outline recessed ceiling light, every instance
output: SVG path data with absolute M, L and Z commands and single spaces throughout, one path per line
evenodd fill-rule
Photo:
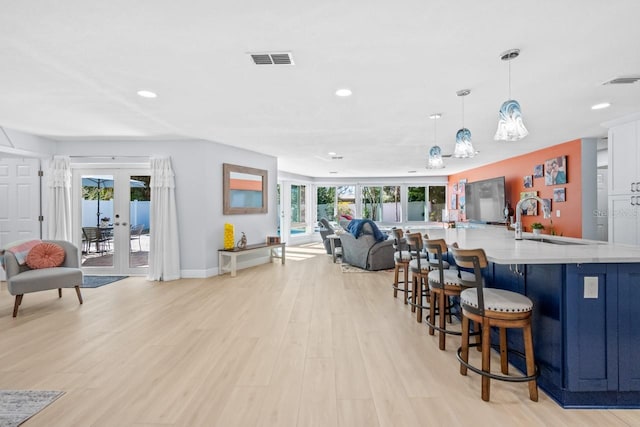
M 157 96 L 157 94 L 151 91 L 145 90 L 140 90 L 136 93 L 140 96 L 146 98 L 156 98 Z
M 337 96 L 342 97 L 347 97 L 352 95 L 352 91 L 350 89 L 344 88 L 342 89 L 338 89 L 335 93 Z
M 334 152 L 328 152 L 328 155 L 330 156 L 334 156 L 338 153 Z
M 437 119 L 441 118 L 442 114 L 438 113 L 434 113 L 436 114 L 432 114 L 428 117 L 431 119 Z
M 331 171 L 328 173 L 332 174 L 336 174 L 339 172 L 335 171 Z
M 607 108 L 611 106 L 611 104 L 607 102 L 602 103 L 596 104 L 591 107 L 592 110 L 598 110 Z
M 418 171 L 414 170 L 411 170 L 406 173 L 415 173 Z

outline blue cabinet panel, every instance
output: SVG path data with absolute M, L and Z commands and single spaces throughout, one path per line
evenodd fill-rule
M 629 265 L 620 265 L 618 269 L 618 320 L 619 324 L 618 331 L 619 365 L 619 391 L 640 391 L 640 321 L 638 314 L 640 303 L 640 266 L 631 264 Z
M 597 391 L 618 390 L 617 372 L 617 306 L 617 268 L 606 264 L 595 264 L 579 265 L 571 264 L 567 266 L 566 297 L 566 386 L 570 391 Z M 585 297 L 585 277 L 597 278 L 597 298 Z

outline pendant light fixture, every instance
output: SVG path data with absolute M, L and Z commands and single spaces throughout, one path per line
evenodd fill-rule
M 468 89 L 464 89 L 456 92 L 457 96 L 461 97 L 462 103 L 462 128 L 457 131 L 456 136 L 456 142 L 453 157 L 460 158 L 470 158 L 475 156 L 475 150 L 472 144 L 470 130 L 464 126 L 464 97 L 472 92 Z
M 444 163 L 442 159 L 442 153 L 441 149 L 437 144 L 437 120 L 441 117 L 441 113 L 436 113 L 429 116 L 430 119 L 434 120 L 434 145 L 430 149 L 428 154 L 428 158 L 427 169 L 437 169 L 444 168 Z
M 522 139 L 528 135 L 528 131 L 524 125 L 521 112 L 520 105 L 517 101 L 511 98 L 511 61 L 519 56 L 520 49 L 511 49 L 501 54 L 501 60 L 509 62 L 509 99 L 502 104 L 499 113 L 499 121 L 494 140 L 515 141 Z

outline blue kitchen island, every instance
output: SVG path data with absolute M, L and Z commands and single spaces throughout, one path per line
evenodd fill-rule
M 456 241 L 461 248 L 483 248 L 491 264 L 486 272 L 487 286 L 511 290 L 527 295 L 534 303 L 533 332 L 536 361 L 540 370 L 539 387 L 565 408 L 640 408 L 640 247 L 618 245 L 578 239 L 543 236 L 544 242 L 525 232 L 524 240 L 514 240 L 514 232 L 502 227 L 482 228 L 429 230 L 429 238 L 444 238 L 450 246 Z M 523 350 L 521 331 L 508 331 L 509 347 L 519 351 Z M 524 363 L 517 357 L 509 361 L 523 371 Z

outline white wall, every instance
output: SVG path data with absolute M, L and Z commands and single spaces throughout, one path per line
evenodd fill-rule
M 27 152 L 35 156 L 48 157 L 54 154 L 77 156 L 88 156 L 105 157 L 102 162 L 109 162 L 108 156 L 138 156 L 143 157 L 170 156 L 176 177 L 176 195 L 180 235 L 181 266 L 184 277 L 208 277 L 218 273 L 217 250 L 222 247 L 224 222 L 234 223 L 239 238 L 241 230 L 247 234 L 249 244 L 264 241 L 266 235 L 274 235 L 277 229 L 276 196 L 277 158 L 207 141 L 195 140 L 98 142 L 92 141 L 53 141 L 11 131 L 10 135 L 14 146 L 0 151 Z M 232 215 L 226 216 L 222 214 L 222 163 L 230 163 L 267 170 L 269 174 L 268 214 Z M 113 162 L 121 162 L 117 157 Z

